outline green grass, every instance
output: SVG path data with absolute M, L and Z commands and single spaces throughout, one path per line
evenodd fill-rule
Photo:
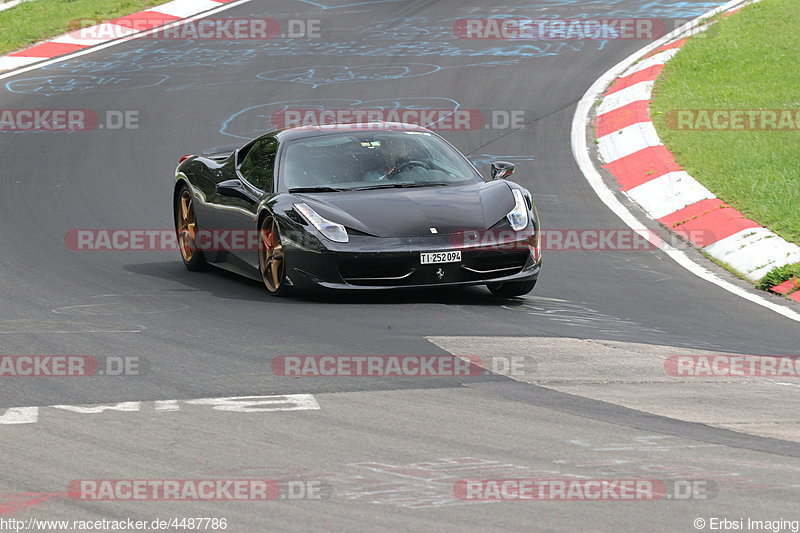
M 28 47 L 34 43 L 93 24 L 79 21 L 91 20 L 106 21 L 142 10 L 149 7 L 165 3 L 168 0 L 34 0 L 0 12 L 0 55 Z
M 769 289 L 781 283 L 790 279 L 796 278 L 800 279 L 800 264 L 791 264 L 773 269 L 758 282 L 757 288 L 764 290 Z
M 746 216 L 771 229 L 791 242 L 800 243 L 800 131 L 686 131 L 668 127 L 665 120 L 667 111 L 683 109 L 791 109 L 800 111 L 800 55 L 798 51 L 800 18 L 797 0 L 764 0 L 712 26 L 703 37 L 692 38 L 665 68 L 655 87 L 652 107 L 654 123 L 662 139 L 685 169 L 719 197 L 737 208 Z

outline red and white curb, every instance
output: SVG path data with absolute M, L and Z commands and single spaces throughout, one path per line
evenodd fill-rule
M 604 167 L 616 178 L 623 193 L 640 206 L 652 217 L 687 239 L 710 256 L 726 264 L 751 281 L 757 281 L 775 267 L 800 262 L 800 247 L 784 240 L 776 234 L 744 216 L 740 212 L 721 200 L 681 168 L 659 138 L 649 113 L 653 85 L 667 62 L 676 55 L 687 39 L 683 37 L 660 46 L 623 72 L 607 89 L 597 110 L 596 129 L 598 151 Z M 794 297 L 800 301 L 800 292 Z M 725 13 L 731 14 L 739 9 Z
M 153 8 L 115 19 L 111 21 L 68 33 L 26 49 L 0 57 L 0 72 L 12 70 L 56 57 L 80 51 L 85 49 L 166 25 L 197 14 L 202 13 L 237 0 L 175 0 Z M 86 35 L 94 35 L 98 38 L 87 38 Z
M 776 293 L 787 297 L 800 303 L 800 279 L 796 278 L 793 278 L 770 288 L 769 290 Z
M 601 201 L 629 227 L 651 241 L 666 256 L 694 275 L 742 299 L 767 309 L 793 321 L 800 322 L 800 315 L 794 307 L 790 307 L 738 282 L 709 269 L 707 262 L 698 262 L 686 253 L 661 239 L 649 229 L 649 223 L 641 219 L 641 210 L 633 210 L 621 200 L 619 188 L 610 186 L 600 171 L 598 158 L 591 140 L 594 136 L 594 127 L 590 127 L 590 119 L 598 109 L 597 103 L 617 78 L 638 72 L 643 79 L 629 78 L 626 82 L 633 86 L 642 82 L 646 83 L 623 94 L 604 99 L 601 114 L 638 102 L 643 102 L 629 108 L 633 117 L 625 117 L 623 122 L 615 128 L 610 122 L 605 125 L 604 136 L 630 126 L 650 122 L 647 107 L 654 78 L 646 79 L 653 74 L 647 68 L 654 67 L 657 71 L 659 62 L 673 52 L 654 58 L 659 54 L 680 46 L 680 39 L 702 30 L 702 26 L 709 18 L 746 4 L 749 0 L 732 0 L 727 3 L 702 15 L 666 36 L 625 58 L 602 75 L 589 87 L 577 105 L 571 128 L 571 145 L 574 158 L 587 182 Z M 668 156 L 653 160 L 658 164 L 672 163 L 659 171 L 655 168 L 643 171 L 644 178 L 636 185 L 643 185 L 652 179 L 674 173 L 660 181 L 670 184 L 680 178 L 686 178 L 671 158 Z M 679 205 L 673 209 L 666 207 L 652 219 L 666 216 L 697 202 L 688 199 L 683 206 Z M 695 185 L 694 189 L 682 193 L 690 197 L 714 200 L 713 195 L 709 198 L 703 198 L 706 192 Z M 637 91 L 643 91 L 641 98 L 633 97 L 627 102 L 614 108 L 611 102 L 624 100 L 624 94 L 632 95 Z M 653 146 L 648 146 L 642 149 L 653 153 L 666 150 L 659 141 Z M 621 92 L 629 87 L 620 86 L 616 92 Z M 630 182 L 626 189 L 633 189 L 634 185 Z M 610 152 L 616 148 L 605 147 Z

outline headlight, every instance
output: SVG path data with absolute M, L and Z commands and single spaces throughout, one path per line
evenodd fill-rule
M 524 229 L 528 226 L 529 218 L 527 206 L 522 193 L 519 189 L 513 189 L 513 193 L 515 201 L 515 206 L 513 210 L 507 214 L 507 218 L 514 230 L 519 231 Z
M 293 208 L 326 237 L 332 241 L 336 242 L 345 243 L 349 242 L 349 237 L 345 228 L 343 225 L 327 220 L 318 214 L 310 207 L 304 203 L 293 204 Z

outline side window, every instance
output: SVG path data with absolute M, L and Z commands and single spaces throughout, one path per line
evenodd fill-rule
M 273 186 L 275 159 L 277 147 L 277 140 L 274 138 L 266 138 L 255 143 L 245 157 L 241 165 L 240 170 L 243 176 L 253 185 L 266 192 L 272 192 Z

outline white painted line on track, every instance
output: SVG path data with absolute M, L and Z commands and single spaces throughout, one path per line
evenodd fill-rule
M 4 1 L 6 2 L 0 3 L 0 11 L 2 11 L 15 7 L 20 4 L 27 1 L 32 1 L 30 0 L 17 0 L 7 1 L 8 0 Z
M 155 11 L 159 13 L 180 17 L 184 17 L 215 8 L 219 4 L 211 0 L 174 0 L 174 1 L 147 9 Z
M 77 405 L 60 405 L 7 408 L 0 414 L 0 425 L 34 424 L 38 422 L 41 410 L 57 410 L 80 414 L 101 414 L 107 412 L 141 412 L 152 403 L 152 408 L 148 408 L 147 412 L 170 412 L 181 411 L 183 406 L 198 406 L 218 411 L 241 413 L 258 413 L 305 410 L 320 410 L 321 408 L 315 397 L 310 394 L 290 394 L 288 395 L 255 396 L 207 398 L 184 400 L 160 400 L 152 402 L 123 402 L 111 404 Z

